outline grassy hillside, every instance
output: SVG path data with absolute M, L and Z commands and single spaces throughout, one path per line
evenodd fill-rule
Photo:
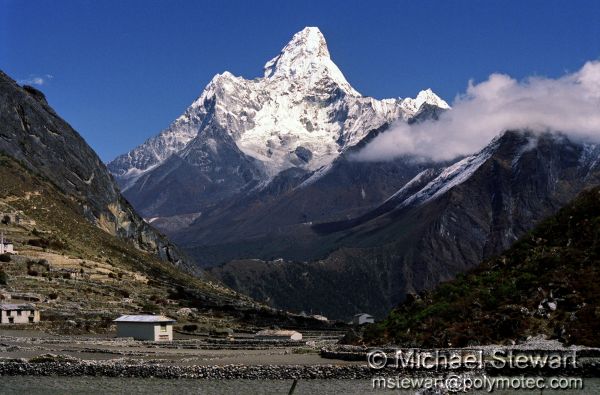
M 0 213 L 23 211 L 24 216 L 36 224 L 0 224 L 0 230 L 13 241 L 19 254 L 11 256 L 10 262 L 0 262 L 0 299 L 3 292 L 17 300 L 26 294 L 34 294 L 40 298 L 38 305 L 42 312 L 42 328 L 74 332 L 103 331 L 108 329 L 113 318 L 122 313 L 149 312 L 167 314 L 176 318 L 180 324 L 192 323 L 208 330 L 220 327 L 233 327 L 259 325 L 268 325 L 275 321 L 279 324 L 292 323 L 287 315 L 265 307 L 215 282 L 191 276 L 153 255 L 137 249 L 130 244 L 94 226 L 81 215 L 81 201 L 63 194 L 45 177 L 33 174 L 14 159 L 0 155 Z
M 385 320 L 366 329 L 363 339 L 370 344 L 393 343 L 408 346 L 436 347 L 502 343 L 522 340 L 528 337 L 543 334 L 570 344 L 600 346 L 600 225 L 600 188 L 594 188 L 580 194 L 575 200 L 538 226 L 503 254 L 480 265 L 475 269 L 439 286 L 433 291 L 407 298 L 407 302 L 395 308 Z

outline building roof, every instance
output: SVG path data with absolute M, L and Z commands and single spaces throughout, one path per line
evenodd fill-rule
M 298 334 L 302 335 L 299 332 L 291 330 L 273 330 L 265 329 L 267 330 L 262 330 L 256 333 L 257 336 L 281 337 L 290 337 L 294 335 Z
M 123 315 L 113 321 L 114 322 L 129 322 L 150 323 L 173 323 L 177 321 L 171 318 L 161 315 Z
M 35 306 L 30 304 L 18 304 L 0 303 L 0 310 L 4 311 L 11 310 L 35 310 Z
M 357 317 L 364 316 L 373 317 L 373 316 L 367 313 L 361 313 L 357 314 L 353 317 Z

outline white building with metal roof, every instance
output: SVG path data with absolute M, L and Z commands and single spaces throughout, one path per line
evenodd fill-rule
M 112 321 L 117 325 L 117 337 L 131 337 L 137 340 L 164 341 L 173 341 L 173 324 L 175 320 L 165 316 L 159 315 L 124 315 Z
M 353 319 L 352 323 L 355 325 L 361 325 L 370 323 L 374 323 L 374 318 L 372 315 L 365 313 L 359 313 L 354 316 Z

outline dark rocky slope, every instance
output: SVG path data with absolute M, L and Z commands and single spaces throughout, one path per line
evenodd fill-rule
M 212 207 L 187 227 L 179 231 L 165 230 L 199 262 L 209 267 L 232 260 L 251 257 L 265 260 L 278 258 L 305 261 L 323 257 L 332 251 L 315 248 L 314 243 L 319 242 L 311 228 L 312 223 L 342 220 L 362 215 L 376 208 L 388 197 L 425 168 L 424 164 L 414 163 L 403 159 L 390 162 L 372 163 L 351 161 L 344 153 L 335 161 L 331 170 L 321 178 L 311 182 L 310 175 L 297 169 L 291 169 L 282 173 L 265 188 L 237 196 Z
M 583 192 L 555 215 L 544 221 L 500 256 L 483 263 L 469 272 L 439 286 L 435 290 L 414 296 L 399 306 L 382 322 L 371 326 L 366 330 L 365 339 L 368 343 L 377 344 L 391 342 L 408 346 L 431 347 L 464 346 L 482 344 L 507 343 L 523 340 L 527 337 L 542 334 L 566 343 L 598 347 L 600 340 L 597 335 L 600 328 L 600 187 Z
M 57 115 L 55 111 L 48 105 L 43 93 L 31 87 L 22 87 L 0 70 L 0 152 L 18 160 L 30 170 L 47 178 L 64 194 L 76 200 L 83 215 L 93 224 L 111 234 L 128 241 L 141 250 L 150 252 L 175 265 L 199 273 L 195 266 L 171 243 L 161 234 L 145 222 L 122 196 L 110 173 L 97 155 L 71 126 Z
M 439 170 L 445 163 L 427 163 L 404 157 L 384 162 L 360 162 L 352 159 L 352 155 L 359 150 L 373 138 L 387 129 L 387 124 L 379 128 L 371 130 L 361 142 L 340 154 L 326 171 L 309 172 L 300 168 L 292 168 L 284 171 L 268 184 L 244 191 L 221 201 L 202 202 L 205 206 L 201 214 L 186 222 L 182 221 L 182 216 L 162 217 L 152 223 L 166 232 L 175 241 L 184 248 L 203 266 L 212 266 L 236 259 L 254 258 L 267 260 L 279 258 L 304 261 L 322 258 L 333 251 L 319 248 L 320 244 L 311 228 L 311 224 L 355 218 L 371 212 L 396 191 L 425 169 Z M 435 112 L 418 113 L 415 119 L 434 116 Z

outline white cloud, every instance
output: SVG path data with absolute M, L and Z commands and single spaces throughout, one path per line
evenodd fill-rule
M 24 85 L 38 85 L 40 86 L 45 84 L 50 80 L 54 78 L 54 76 L 50 74 L 46 74 L 41 76 L 35 75 L 30 75 L 29 78 L 23 79 L 18 81 L 19 84 Z
M 504 74 L 491 74 L 487 80 L 477 84 L 469 82 L 466 93 L 456 98 L 451 109 L 442 114 L 438 121 L 428 121 L 411 125 L 401 122 L 394 124 L 391 129 L 378 136 L 354 157 L 358 160 L 373 161 L 388 160 L 403 155 L 410 155 L 437 160 L 446 160 L 474 153 L 491 141 L 497 134 L 509 129 L 528 129 L 534 131 L 560 131 L 575 139 L 600 142 L 600 61 L 587 62 L 579 71 L 556 79 L 532 77 L 520 82 Z

